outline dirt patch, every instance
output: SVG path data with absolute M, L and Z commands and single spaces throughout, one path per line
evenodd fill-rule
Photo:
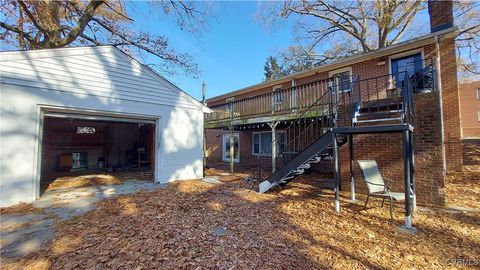
M 253 269 L 319 269 L 332 268 L 336 269 L 445 268 L 452 267 L 456 259 L 464 259 L 478 262 L 480 246 L 480 217 L 478 213 L 450 212 L 440 209 L 419 210 L 414 214 L 413 222 L 418 231 L 415 235 L 401 232 L 397 229 L 403 222 L 403 212 L 401 206 L 395 210 L 395 225 L 391 225 L 387 207 L 379 208 L 380 201 L 372 200 L 367 210 L 363 210 L 363 202 L 349 203 L 343 199 L 341 214 L 335 213 L 333 205 L 333 194 L 331 190 L 321 190 L 314 175 L 299 178 L 284 189 L 276 189 L 267 194 L 259 194 L 253 190 L 256 184 L 244 179 L 248 174 L 227 174 L 221 171 L 207 171 L 218 176 L 222 184 L 212 184 L 199 181 L 177 181 L 165 189 L 116 197 L 102 202 L 98 208 L 78 218 L 72 223 L 56 223 L 54 241 L 42 250 L 3 266 L 7 269 L 38 265 L 55 269 L 74 268 L 88 269 L 103 268 L 222 269 L 238 268 Z M 349 194 L 342 193 L 342 198 L 349 198 Z

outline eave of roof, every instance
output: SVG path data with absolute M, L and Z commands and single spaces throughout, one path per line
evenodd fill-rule
M 358 54 L 330 63 L 314 68 L 279 78 L 274 80 L 253 85 L 233 91 L 210 98 L 205 101 L 208 103 L 224 99 L 237 95 L 247 93 L 266 87 L 274 86 L 286 82 L 318 73 L 337 69 L 356 63 L 388 55 L 398 51 L 413 49 L 416 47 L 427 45 L 435 42 L 435 36 L 449 36 L 454 33 L 457 29 L 455 26 L 447 29 L 415 38 L 393 45 L 365 53 Z
M 47 53 L 52 51 L 59 52 L 67 52 L 80 50 L 97 49 L 111 49 L 115 50 L 120 53 L 127 58 L 136 62 L 145 68 L 149 72 L 163 80 L 166 83 L 170 85 L 170 89 L 181 93 L 185 94 L 185 97 L 205 112 L 210 112 L 210 109 L 201 102 L 183 90 L 161 75 L 156 71 L 133 57 L 127 54 L 115 46 L 113 45 L 94 45 L 90 46 L 77 46 L 57 48 L 46 48 L 30 50 L 12 50 L 0 51 L 0 55 L 2 58 L 2 60 L 8 60 L 8 57 L 15 57 L 24 56 L 28 54 L 40 54 L 43 52 Z

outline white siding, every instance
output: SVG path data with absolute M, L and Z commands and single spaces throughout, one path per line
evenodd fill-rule
M 38 177 L 40 113 L 43 108 L 74 109 L 80 111 L 93 111 L 99 114 L 144 115 L 150 119 L 156 119 L 158 124 L 157 151 L 157 159 L 158 173 L 155 180 L 164 183 L 175 180 L 201 178 L 203 169 L 203 114 L 204 106 L 172 85 L 164 79 L 112 47 L 76 48 L 26 52 L 0 53 L 0 69 L 1 75 L 0 94 L 0 201 L 0 206 L 6 206 L 21 202 L 31 202 L 38 194 Z
M 183 92 L 175 90 L 173 86 L 159 76 L 113 47 L 105 46 L 101 47 L 88 47 L 26 52 L 0 53 L 0 70 L 2 81 L 11 84 L 24 85 L 48 89 L 54 91 L 66 91 L 78 94 L 94 95 L 114 99 L 119 99 L 151 103 L 155 104 L 180 106 L 188 108 L 199 108 L 199 104 Z

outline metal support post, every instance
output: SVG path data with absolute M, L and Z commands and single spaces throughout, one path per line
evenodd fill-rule
M 356 200 L 355 191 L 355 183 L 353 166 L 354 154 L 353 138 L 353 134 L 349 134 L 349 142 L 350 160 L 350 167 L 351 185 L 351 200 L 354 201 Z
M 335 196 L 335 210 L 338 214 L 340 212 L 339 191 L 340 174 L 339 173 L 339 164 L 338 149 L 337 145 L 336 134 L 332 132 L 332 147 L 334 162 L 334 182 L 335 188 L 334 186 Z
M 234 128 L 232 127 L 230 127 L 230 131 L 229 140 L 230 147 L 229 151 L 230 155 L 230 172 L 233 173 L 234 173 L 234 139 L 233 132 Z
M 412 131 L 408 131 L 409 136 L 409 140 L 410 146 L 409 145 L 410 151 L 410 177 L 410 183 L 413 196 L 412 201 L 412 211 L 415 211 L 416 209 L 416 189 L 415 185 L 414 168 L 414 150 L 413 133 Z
M 276 169 L 277 148 L 276 133 L 276 126 L 277 126 L 279 122 L 278 121 L 274 121 L 267 124 L 270 126 L 271 130 L 272 138 L 271 137 L 272 143 L 271 147 L 272 151 L 271 158 L 272 156 L 272 174 L 275 173 Z
M 409 131 L 407 130 L 403 132 L 404 157 L 404 175 L 405 197 L 405 223 L 404 227 L 407 229 L 412 229 L 411 208 L 411 199 L 410 194 L 411 196 L 410 187 L 411 189 L 410 180 L 410 154 L 409 156 L 410 148 L 410 140 Z

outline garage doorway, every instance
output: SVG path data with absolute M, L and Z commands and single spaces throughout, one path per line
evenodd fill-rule
M 154 181 L 156 142 L 155 121 L 134 119 L 94 116 L 86 116 L 51 113 L 45 113 L 43 121 L 40 180 L 39 191 L 40 197 L 44 191 L 101 185 L 121 184 L 128 180 Z

